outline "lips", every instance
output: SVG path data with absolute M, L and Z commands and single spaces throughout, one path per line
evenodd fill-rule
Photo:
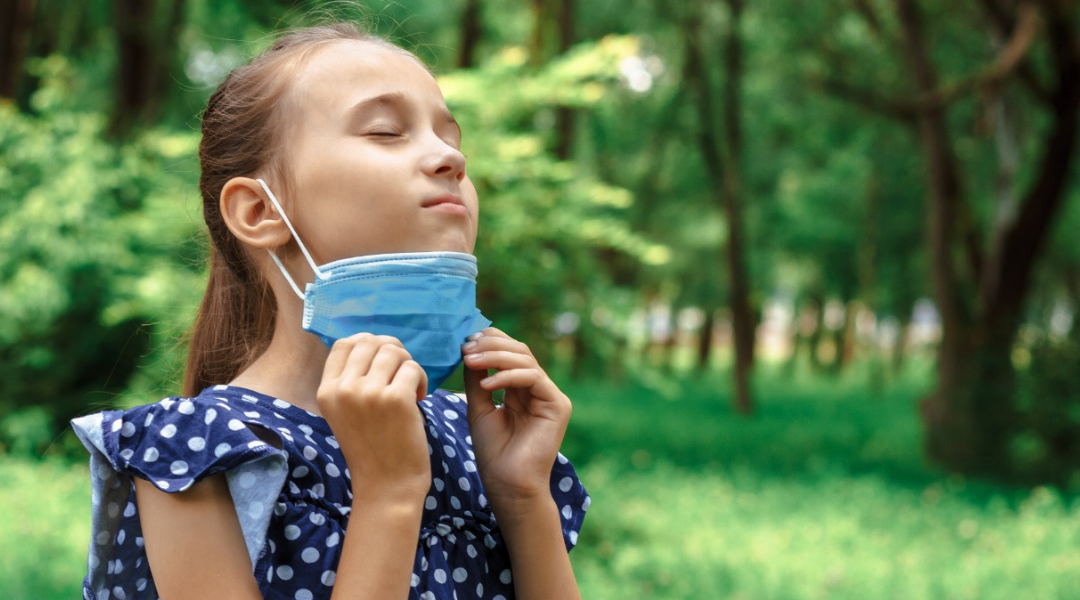
M 455 205 L 464 207 L 464 204 L 460 197 L 452 194 L 444 194 L 428 200 L 423 203 L 421 207 L 428 208 L 443 205 Z

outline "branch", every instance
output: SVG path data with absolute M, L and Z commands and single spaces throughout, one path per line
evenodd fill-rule
M 1049 105 L 1052 101 L 1052 95 L 1046 86 L 1042 84 L 1028 62 L 1023 62 L 1016 66 L 1019 78 L 1041 103 Z M 981 0 L 981 4 L 985 12 L 996 27 L 999 33 L 1003 36 L 1013 29 L 1014 20 L 999 0 Z M 1027 7 L 1035 8 L 1032 4 L 1026 3 L 1020 6 L 1021 13 Z
M 906 121 L 914 119 L 921 112 L 940 109 L 975 89 L 997 86 L 1018 67 L 1032 45 L 1039 23 L 1037 10 L 1034 4 L 1026 2 L 1020 5 L 1017 24 L 1011 37 L 996 58 L 985 68 L 961 81 L 940 86 L 932 91 L 918 95 L 914 98 L 899 98 L 887 96 L 865 88 L 858 87 L 837 78 L 825 78 L 813 83 L 823 90 L 871 111 L 890 117 Z

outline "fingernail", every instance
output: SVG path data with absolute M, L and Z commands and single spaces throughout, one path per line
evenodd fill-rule
M 474 341 L 484 336 L 482 332 L 477 332 L 465 338 L 469 341 Z
M 479 383 L 482 386 L 490 384 L 494 380 L 494 376 L 490 377 L 488 377 L 481 380 Z
M 469 352 L 475 349 L 478 345 L 476 342 L 468 342 L 462 346 L 462 350 L 465 352 Z
M 482 353 L 477 353 L 473 354 L 468 354 L 463 358 L 466 360 L 470 361 L 479 359 L 482 355 Z

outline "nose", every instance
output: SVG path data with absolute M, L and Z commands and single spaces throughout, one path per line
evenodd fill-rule
M 463 179 L 465 174 L 465 157 L 461 151 L 438 136 L 432 135 L 431 147 L 423 163 L 423 168 L 426 173 L 433 176 L 449 177 L 459 181 Z

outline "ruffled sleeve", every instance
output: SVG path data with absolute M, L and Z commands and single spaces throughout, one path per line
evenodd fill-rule
M 591 499 L 569 460 L 559 452 L 551 474 L 551 493 L 560 511 L 563 535 L 567 550 L 569 551 L 578 543 L 578 536 L 584 520 L 585 514 L 591 504 Z
M 287 476 L 286 454 L 256 435 L 241 408 L 203 399 L 168 398 L 160 402 L 123 411 L 106 411 L 71 420 L 74 430 L 91 455 L 92 527 L 88 575 L 83 595 L 96 594 L 131 581 L 142 581 L 123 571 L 137 566 L 146 569 L 140 527 L 133 497 L 132 477 L 147 480 L 160 490 L 169 493 L 182 492 L 208 476 L 225 473 L 253 565 L 261 552 L 273 507 Z

